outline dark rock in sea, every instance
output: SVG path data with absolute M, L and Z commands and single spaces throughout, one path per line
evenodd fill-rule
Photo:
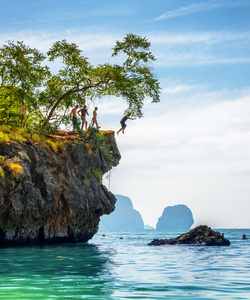
M 230 241 L 224 237 L 224 235 L 214 231 L 209 227 L 205 225 L 200 225 L 195 228 L 189 232 L 181 235 L 179 237 L 170 239 L 155 239 L 150 243 L 148 245 L 158 246 L 163 245 L 195 245 L 216 246 L 228 246 L 230 245 Z
M 114 195 L 107 190 L 105 186 L 101 184 L 101 176 L 111 168 L 105 160 L 101 150 L 94 145 L 91 149 L 79 139 L 66 141 L 64 149 L 56 153 L 29 140 L 25 142 L 16 142 L 0 143 L 1 166 L 6 176 L 0 176 L 0 246 L 6 246 L 79 242 L 87 242 L 97 232 L 100 218 L 104 214 L 109 214 L 114 210 L 116 199 Z M 106 136 L 114 160 L 113 165 L 117 165 L 121 156 L 115 142 L 114 132 L 109 132 Z
M 103 230 L 143 230 L 144 228 L 144 223 L 142 218 L 139 212 L 134 209 L 133 206 L 131 199 L 125 196 L 119 195 L 115 195 L 117 201 L 115 205 L 115 210 L 109 216 L 105 215 L 101 217 L 99 228 Z
M 164 210 L 162 215 L 158 220 L 156 227 L 157 230 L 170 230 L 174 229 L 185 230 L 189 230 L 193 224 L 194 223 L 193 216 L 191 211 L 186 205 L 180 204 L 179 205 L 171 206 L 167 206 Z

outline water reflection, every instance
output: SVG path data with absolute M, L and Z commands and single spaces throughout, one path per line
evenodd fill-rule
M 39 299 L 61 299 L 65 297 L 80 298 L 88 295 L 100 297 L 104 295 L 107 300 L 112 292 L 111 285 L 111 281 L 105 276 L 112 264 L 108 256 L 99 251 L 96 246 L 87 244 L 81 244 L 71 245 L 48 246 L 41 248 L 37 247 L 27 248 L 12 248 L 0 249 L 0 297 L 7 299 L 30 299 L 34 298 Z

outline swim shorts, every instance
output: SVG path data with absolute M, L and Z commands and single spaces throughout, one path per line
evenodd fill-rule
M 126 125 L 124 121 L 123 121 L 120 122 L 123 129 L 124 127 L 125 129 Z

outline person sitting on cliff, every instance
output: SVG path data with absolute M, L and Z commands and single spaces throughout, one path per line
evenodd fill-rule
M 77 110 L 79 107 L 77 104 L 76 107 L 72 109 L 70 115 L 72 116 L 73 130 L 74 132 L 77 126 Z
M 129 119 L 133 120 L 135 119 L 130 117 L 131 113 L 129 113 L 125 115 L 120 121 L 121 127 L 117 132 L 118 135 L 121 130 L 124 135 L 124 130 L 125 130 L 127 126 L 125 122 L 126 122 L 128 118 Z
M 91 124 L 92 128 L 95 124 L 97 129 L 98 129 L 97 117 L 97 113 L 98 107 L 95 107 L 94 111 L 93 112 L 92 125 Z
M 80 110 L 77 112 L 79 116 L 80 116 L 82 121 L 81 129 L 82 131 L 85 124 L 85 130 L 87 130 L 87 126 L 88 122 L 86 120 L 86 115 L 89 115 L 85 104 L 84 107 Z

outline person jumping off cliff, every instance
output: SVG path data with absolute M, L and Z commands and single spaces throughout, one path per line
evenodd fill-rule
M 81 129 L 82 131 L 85 124 L 85 128 L 87 131 L 87 126 L 88 122 L 86 120 L 86 115 L 89 115 L 85 104 L 84 107 L 80 110 L 77 112 L 79 116 L 80 116 L 82 121 Z
M 129 113 L 125 115 L 120 121 L 121 127 L 117 132 L 118 135 L 121 130 L 124 135 L 124 130 L 125 130 L 127 126 L 125 122 L 126 122 L 128 118 L 129 119 L 133 120 L 135 119 L 130 117 L 131 113 Z

